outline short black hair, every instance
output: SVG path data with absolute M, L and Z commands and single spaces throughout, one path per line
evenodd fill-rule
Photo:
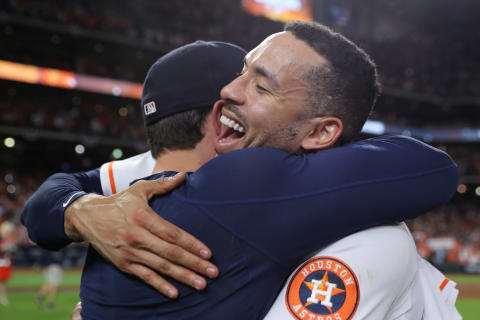
M 212 111 L 211 106 L 199 109 L 194 109 L 181 112 L 168 116 L 146 127 L 147 139 L 153 157 L 156 158 L 162 153 L 167 150 L 186 150 L 195 148 L 198 142 L 200 142 L 204 136 L 204 126 L 207 115 Z
M 304 76 L 309 85 L 308 103 L 313 116 L 335 116 L 342 120 L 343 126 L 342 142 L 347 142 L 356 138 L 373 109 L 377 98 L 381 91 L 376 66 L 370 57 L 364 51 L 351 41 L 342 35 L 321 24 L 315 22 L 295 21 L 286 24 L 284 30 L 290 32 L 298 39 L 304 41 L 320 55 L 328 61 L 328 65 L 318 65 L 307 72 Z

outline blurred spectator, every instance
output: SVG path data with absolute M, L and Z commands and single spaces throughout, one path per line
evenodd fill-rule
M 47 168 L 45 172 L 36 172 L 18 173 L 14 170 L 0 169 L 0 208 L 3 213 L 0 217 L 0 225 L 8 225 L 10 230 L 8 243 L 14 243 L 16 250 L 13 252 L 9 252 L 8 256 L 12 261 L 15 266 L 38 267 L 46 266 L 51 259 L 47 257 L 48 252 L 37 247 L 29 238 L 25 227 L 20 224 L 20 214 L 25 202 L 48 176 Z M 73 268 L 82 267 L 87 247 L 83 244 L 73 244 L 55 254 L 62 267 Z M 0 254 L 0 267 L 7 260 L 2 260 L 2 256 Z
M 39 290 L 37 294 L 37 302 L 40 308 L 42 308 L 45 306 L 49 309 L 53 309 L 55 306 L 55 299 L 57 292 L 57 287 L 61 284 L 63 276 L 63 272 L 61 264 L 61 255 L 57 252 L 53 252 L 45 251 L 42 257 L 42 263 L 44 266 L 44 282 Z
M 8 304 L 7 294 L 6 289 L 7 291 L 6 285 L 11 276 L 12 270 L 12 256 L 16 248 L 14 233 L 15 235 L 15 227 L 13 223 L 6 221 L 0 224 L 0 305 L 7 306 Z

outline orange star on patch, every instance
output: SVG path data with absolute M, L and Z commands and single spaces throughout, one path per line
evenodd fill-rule
M 329 298 L 338 294 L 345 292 L 345 290 L 337 288 L 335 284 L 330 283 L 328 280 L 328 270 L 324 275 L 323 279 L 319 282 L 314 280 L 314 282 L 304 282 L 307 286 L 314 294 L 315 298 L 307 299 L 307 303 L 304 305 L 307 306 L 313 303 L 318 303 L 318 301 L 326 301 L 331 299 Z M 326 303 L 327 310 L 328 308 L 332 314 L 331 303 Z M 329 293 L 330 287 L 332 289 Z
M 305 262 L 296 272 L 291 279 L 288 286 L 286 296 L 286 304 L 289 311 L 295 319 L 324 319 L 341 319 L 347 320 L 352 318 L 358 306 L 360 295 L 358 281 L 355 274 L 347 264 L 339 259 L 330 257 L 315 257 Z

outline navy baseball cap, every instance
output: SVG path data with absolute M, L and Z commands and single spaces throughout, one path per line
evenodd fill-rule
M 196 42 L 180 47 L 159 58 L 150 68 L 144 82 L 141 104 L 145 125 L 149 125 L 156 122 L 165 117 L 183 111 L 208 107 L 212 107 L 215 102 L 220 99 L 220 92 L 223 87 L 233 80 L 242 69 L 246 51 L 239 47 L 230 43 L 197 41 Z

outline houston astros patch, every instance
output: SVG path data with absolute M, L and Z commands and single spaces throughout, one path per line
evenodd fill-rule
M 350 267 L 344 262 L 339 259 L 331 257 L 319 256 L 308 260 L 298 269 L 289 282 L 286 294 L 286 305 L 289 311 L 295 319 L 304 320 L 345 320 L 352 319 L 358 305 L 360 297 L 359 286 L 356 276 Z

